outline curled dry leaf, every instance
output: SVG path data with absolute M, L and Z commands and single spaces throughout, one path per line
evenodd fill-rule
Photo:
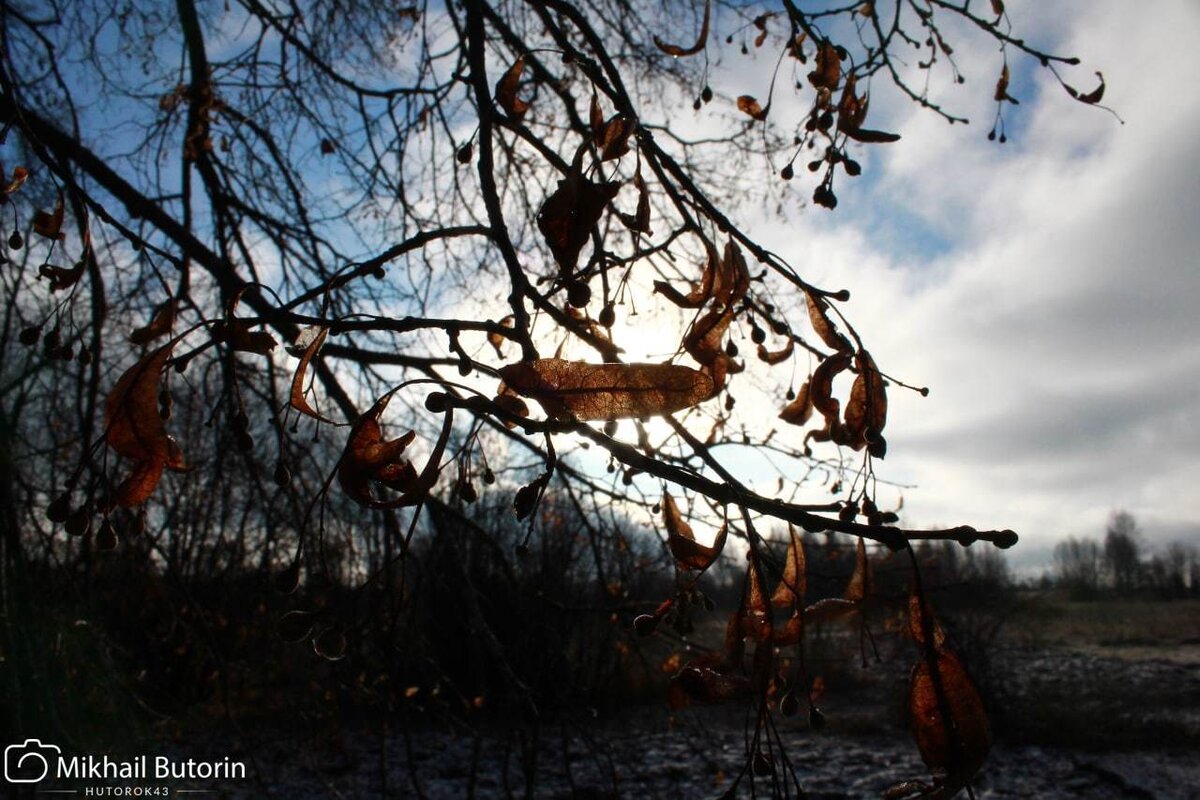
M 276 346 L 275 338 L 265 331 L 251 331 L 250 326 L 245 320 L 236 318 L 236 309 L 249 286 L 243 286 L 230 298 L 227 308 L 227 319 L 214 323 L 211 334 L 214 341 L 226 344 L 233 350 L 267 356 Z
M 635 213 L 631 215 L 623 212 L 619 213 L 621 221 L 629 230 L 651 236 L 650 219 L 650 208 L 648 191 L 639 166 L 634 176 L 634 185 L 638 192 L 638 200 Z M 661 281 L 656 281 L 655 286 L 657 290 Z
M 856 92 L 856 78 L 852 75 L 847 79 L 838 109 L 838 129 L 848 137 L 862 143 L 888 143 L 897 141 L 902 137 L 898 134 L 865 129 L 861 126 L 867 114 L 869 99 L 868 95 L 858 96 Z
M 789 337 L 784 347 L 775 351 L 768 351 L 764 344 L 759 344 L 757 348 L 757 355 L 760 360 L 769 365 L 777 365 L 787 360 L 792 356 L 794 347 L 794 341 Z
M 5 195 L 11 195 L 20 189 L 28 178 L 29 174 L 27 169 L 21 166 L 14 168 L 11 178 L 5 184 L 5 181 L 2 168 L 0 171 L 0 184 Z
M 805 295 L 810 321 L 816 333 L 827 346 L 838 352 L 851 352 L 852 348 L 849 342 L 838 330 L 828 314 L 828 304 L 825 299 L 811 292 L 806 291 Z
M 926 631 L 931 630 L 934 650 L 941 650 L 945 645 L 945 633 L 929 608 L 928 603 L 922 603 L 921 597 L 914 586 L 909 596 L 908 605 L 908 630 L 913 639 L 919 644 L 924 645 L 926 641 Z
M 315 335 L 312 335 L 300 357 L 300 361 L 293 376 L 289 400 L 291 407 L 303 414 L 323 422 L 334 424 L 331 420 L 318 413 L 309 403 L 305 394 L 305 385 L 308 367 L 325 342 L 328 332 L 327 328 L 321 327 L 316 329 Z
M 506 385 L 521 395 L 537 400 L 551 416 L 576 418 L 582 420 L 604 420 L 626 418 L 644 418 L 666 414 L 698 404 L 713 395 L 713 384 L 710 377 L 699 371 L 681 365 L 636 363 L 630 364 L 595 364 L 551 358 L 508 365 L 498 370 Z
M 805 425 L 811 417 L 813 409 L 810 393 L 810 382 L 806 381 L 801 387 L 794 399 L 779 413 L 779 418 L 790 424 Z
M 979 694 L 959 658 L 950 650 L 937 650 L 917 664 L 911 677 L 909 703 L 914 735 L 923 760 L 933 773 L 943 776 L 940 796 L 950 798 L 968 783 L 982 765 L 991 745 L 990 726 Z
M 65 239 L 62 229 L 64 218 L 64 196 L 59 190 L 56 203 L 53 212 L 37 211 L 33 218 L 33 231 L 46 238 L 57 240 Z
M 164 469 L 181 470 L 185 468 L 183 457 L 175 441 L 166 433 L 163 420 L 159 413 L 158 392 L 159 377 L 167 362 L 174 346 L 172 342 L 148 354 L 122 374 L 105 400 L 105 442 L 117 453 L 136 462 L 133 471 L 118 487 L 116 495 L 117 504 L 127 507 L 138 505 L 148 499 L 160 479 Z
M 1008 90 L 1010 75 L 1009 69 L 1007 63 L 1005 63 L 995 88 L 994 95 L 994 99 L 998 102 L 1008 101 L 1014 104 L 1019 104 L 1018 100 L 1009 95 Z
M 836 46 L 827 40 L 823 40 L 817 48 L 815 69 L 808 74 L 808 80 L 816 89 L 826 89 L 831 92 L 836 90 L 840 82 L 841 74 L 841 56 Z
M 683 518 L 675 501 L 669 493 L 663 493 L 662 510 L 664 521 L 668 534 L 668 543 L 672 553 L 681 568 L 704 571 L 713 563 L 722 551 L 727 537 L 727 524 L 723 524 L 711 546 L 700 545 L 695 539 L 692 529 Z
M 589 113 L 589 119 L 593 143 L 600 155 L 600 161 L 606 161 L 615 159 L 629 152 L 629 138 L 636 128 L 633 120 L 620 114 L 614 115 L 604 122 L 597 93 L 593 91 Z
M 748 95 L 742 95 L 737 98 L 737 106 L 739 110 L 756 120 L 761 121 L 765 120 L 767 116 L 769 108 L 764 108 L 755 97 Z
M 785 560 L 783 575 L 771 598 L 771 604 L 777 607 L 787 607 L 802 608 L 806 591 L 806 569 L 804 548 L 801 538 L 794 528 L 789 524 L 789 545 Z
M 489 343 L 494 349 L 498 358 L 503 358 L 502 345 L 506 338 L 497 332 L 488 332 L 487 339 Z M 508 315 L 499 322 L 500 326 L 505 328 L 512 329 L 515 325 L 515 320 L 512 315 Z
M 750 277 L 748 266 L 740 248 L 732 238 L 725 246 L 723 255 L 713 281 L 712 294 L 717 303 L 729 307 L 741 302 L 749 291 Z
M 537 223 L 555 259 L 565 274 L 571 274 L 577 265 L 579 254 L 607 206 L 619 191 L 620 181 L 594 183 L 584 178 L 581 172 L 573 170 L 566 178 L 559 180 L 557 190 L 547 198 L 538 214 Z
M 1005 6 L 1003 0 L 990 0 L 993 13 L 998 17 L 1002 16 L 1005 11 Z
M 42 264 L 38 270 L 39 277 L 49 279 L 49 289 L 52 293 L 74 286 L 82 277 L 85 267 L 85 259 L 80 259 L 73 267 L 69 268 L 48 264 Z
M 1071 86 L 1064 84 L 1065 90 L 1075 99 L 1086 104 L 1097 104 L 1102 100 L 1105 90 L 1105 82 L 1102 73 L 1098 71 L 1095 74 L 1099 80 L 1099 84 L 1097 88 L 1091 92 L 1084 94 L 1079 92 Z
M 496 84 L 495 91 L 495 98 L 505 112 L 515 119 L 520 120 L 528 110 L 530 106 L 528 102 L 517 97 L 517 91 L 521 76 L 525 68 L 525 60 L 522 56 L 517 59 Z
M 416 436 L 413 430 L 396 439 L 384 439 L 379 421 L 395 390 L 384 395 L 353 423 L 338 468 L 338 478 L 343 490 L 357 503 L 365 507 L 378 509 L 395 508 L 417 504 L 435 484 L 440 471 L 440 462 L 450 435 L 453 415 L 451 406 L 446 406 L 440 435 L 432 450 L 424 470 L 419 474 L 408 459 L 402 457 L 403 452 Z M 374 483 L 401 493 L 398 498 L 382 500 L 375 496 Z
M 838 417 L 840 409 L 840 401 L 833 397 L 833 381 L 836 375 L 848 368 L 851 362 L 850 356 L 844 353 L 837 353 L 828 357 L 815 369 L 810 382 L 810 395 L 813 405 L 826 419 L 828 424 L 827 428 L 834 426 L 840 427 Z
M 845 410 L 845 431 L 847 443 L 856 450 L 883 440 L 881 434 L 886 423 L 887 401 L 883 377 L 867 351 L 863 350 L 856 355 L 858 374 L 852 386 L 850 397 Z M 882 453 L 873 447 L 871 453 L 882 458 Z
M 177 304 L 175 298 L 169 298 L 167 301 L 158 306 L 152 319 L 146 325 L 136 329 L 130 333 L 129 340 L 132 344 L 143 345 L 170 333 L 174 324 L 177 311 Z
M 770 639 L 772 630 L 770 609 L 763 588 L 761 575 L 757 565 L 757 560 L 752 558 L 748 563 L 739 621 L 741 632 L 760 642 Z
M 845 599 L 854 603 L 862 603 L 869 594 L 870 590 L 870 566 L 867 558 L 864 539 L 859 536 L 856 547 L 855 567 L 844 594 Z
M 710 310 L 693 321 L 684 335 L 683 347 L 702 367 L 702 371 L 712 379 L 714 395 L 724 387 L 727 376 L 741 372 L 745 367 L 728 355 L 721 343 L 733 317 L 733 311 L 728 308 L 724 310 Z
M 700 31 L 695 43 L 689 48 L 667 43 L 655 35 L 654 40 L 655 45 L 666 54 L 677 57 L 693 55 L 701 51 L 706 43 L 709 31 L 711 4 L 711 0 L 706 0 L 705 8 Z
M 502 382 L 501 386 L 493 402 L 502 409 L 510 414 L 522 418 L 527 418 L 530 414 L 528 406 L 512 389 Z M 514 429 L 517 425 L 510 420 L 505 419 L 504 423 L 507 429 Z
M 699 286 L 694 284 L 688 294 L 684 295 L 668 283 L 660 280 L 654 282 L 654 290 L 662 294 L 675 305 L 685 308 L 701 308 L 712 296 L 716 275 L 721 269 L 721 259 L 714 246 L 705 240 L 705 245 L 708 256 Z

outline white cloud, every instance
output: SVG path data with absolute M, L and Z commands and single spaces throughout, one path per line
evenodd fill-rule
M 1067 534 L 1100 534 L 1112 508 L 1126 507 L 1140 517 L 1149 537 L 1200 537 L 1197 453 L 1200 440 L 1200 264 L 1200 96 L 1188 83 L 1199 70 L 1200 7 L 1187 2 L 1140 5 L 1107 2 L 1053 6 L 1053 18 L 1030 3 L 1013 10 L 1019 24 L 1049 25 L 1041 38 L 1059 52 L 1077 53 L 1108 79 L 1107 101 L 1129 122 L 1123 127 L 1102 112 L 1074 102 L 1034 64 L 1039 90 L 1007 114 L 1024 116 L 1017 139 L 1003 146 L 985 141 L 993 104 L 976 103 L 971 127 L 951 126 L 919 111 L 897 123 L 906 138 L 875 160 L 883 200 L 867 215 L 850 208 L 860 194 L 832 215 L 812 209 L 785 232 L 764 224 L 759 233 L 818 284 L 855 292 L 848 310 L 885 371 L 933 390 L 929 398 L 894 389 L 885 475 L 921 484 L 906 500 L 909 523 L 1012 527 L 1024 535 L 1028 553 L 1043 556 L 1051 539 Z M 921 264 L 911 248 L 889 253 L 898 238 L 884 226 L 861 226 L 863 219 L 900 212 L 945 241 L 931 263 Z M 1082 68 L 1063 74 L 1086 91 L 1095 85 L 1091 72 Z

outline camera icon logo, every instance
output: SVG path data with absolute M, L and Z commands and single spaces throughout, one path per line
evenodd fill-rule
M 39 739 L 28 739 L 22 744 L 13 744 L 4 749 L 4 778 L 10 783 L 37 783 L 44 779 L 50 771 L 50 765 L 61 753 L 61 748 L 51 744 L 43 744 Z

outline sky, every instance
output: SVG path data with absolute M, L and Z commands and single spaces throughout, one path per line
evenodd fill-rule
M 968 80 L 962 90 L 943 93 L 973 124 L 952 126 L 910 105 L 872 97 L 872 122 L 904 135 L 900 143 L 867 148 L 863 165 L 877 177 L 858 188 L 840 181 L 837 211 L 809 207 L 780 226 L 778 219 L 751 220 L 748 229 L 821 287 L 851 289 L 849 313 L 884 371 L 932 390 L 928 398 L 893 389 L 883 476 L 920 487 L 905 493 L 905 521 L 910 525 L 960 524 L 1015 529 L 1023 538 L 1009 560 L 1020 571 L 1047 564 L 1054 543 L 1067 535 L 1103 536 L 1107 518 L 1118 508 L 1134 513 L 1149 546 L 1177 540 L 1200 544 L 1200 317 L 1193 306 L 1200 297 L 1200 94 L 1193 86 L 1200 69 L 1200 5 L 1188 0 L 1160 0 L 1152 5 L 1061 0 L 1054 3 L 1008 3 L 1015 28 L 1054 52 L 1078 55 L 1085 65 L 1063 75 L 1085 93 L 1097 85 L 1093 70 L 1102 70 L 1108 85 L 1104 99 L 1126 122 L 1069 99 L 1047 71 L 1027 62 L 1014 85 L 1022 105 L 1008 110 L 1009 143 L 986 141 L 994 110 L 995 59 L 960 61 Z

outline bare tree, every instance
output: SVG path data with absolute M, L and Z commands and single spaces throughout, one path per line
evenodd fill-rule
M 1107 527 L 1104 545 L 1104 555 L 1105 567 L 1111 578 L 1116 591 L 1127 594 L 1136 589 L 1140 578 L 1141 567 L 1139 539 L 1140 535 L 1136 521 L 1132 514 L 1125 511 L 1116 511 L 1112 516 Z
M 1060 584 L 1068 589 L 1075 598 L 1086 599 L 1095 597 L 1100 588 L 1102 564 L 1101 548 L 1093 539 L 1069 537 L 1056 545 L 1054 551 L 1055 567 Z
M 55 466 L 16 477 L 26 508 L 45 507 L 51 523 L 81 537 L 63 546 L 42 522 L 28 534 L 69 555 L 162 531 L 149 545 L 170 565 L 206 560 L 206 571 L 253 562 L 289 592 L 301 581 L 385 586 L 403 601 L 406 560 L 426 509 L 441 515 L 492 485 L 514 493 L 514 514 L 530 526 L 555 507 L 546 496 L 610 500 L 660 530 L 679 572 L 673 595 L 631 624 L 645 635 L 689 602 L 730 535 L 749 546 L 743 597 L 722 652 L 680 665 L 676 702 L 748 701 L 759 711 L 740 777 L 768 781 L 775 794 L 800 785 L 785 757 L 772 758 L 771 700 L 809 696 L 802 660 L 775 657 L 783 648 L 802 648 L 805 619 L 858 612 L 870 586 L 865 542 L 911 552 L 910 541 L 1016 543 L 1012 530 L 906 529 L 880 502 L 874 465 L 886 455 L 887 392 L 918 390 L 876 363 L 850 320 L 847 291 L 814 285 L 802 269 L 756 243 L 737 222 L 735 198 L 760 190 L 743 177 L 745 163 L 766 158 L 790 181 L 798 158 L 814 176 L 813 205 L 835 208 L 837 183 L 860 175 L 859 147 L 892 146 L 901 135 L 868 127 L 868 93 L 892 90 L 952 123 L 964 121 L 927 90 L 931 70 L 961 78 L 954 60 L 972 42 L 996 58 L 994 138 L 1004 142 L 1012 59 L 1026 58 L 1058 77 L 1075 59 L 1043 51 L 1012 30 L 1003 4 L 877 2 L 813 9 L 793 0 L 760 5 L 624 0 L 420 3 L 240 0 L 223 5 L 143 0 L 6 0 L 0 8 L 0 115 L 6 142 L 4 196 L 16 222 L 9 246 L 25 263 L 5 284 L 15 340 L 72 366 L 72 414 L 44 447 Z M 909 791 L 958 791 L 987 753 L 987 723 L 962 664 L 945 643 L 915 575 L 912 633 L 922 647 L 910 697 L 922 752 L 937 780 Z M 766 518 L 851 539 L 859 552 L 848 588 L 833 604 L 805 606 L 798 534 L 782 559 L 758 531 Z M 774 64 L 738 97 L 714 94 L 708 79 L 715 55 L 752 44 Z M 737 414 L 732 389 L 763 386 L 785 424 L 811 427 L 798 442 Z M 678 343 L 665 363 L 626 363 L 624 352 L 639 335 L 649 307 Z M 783 461 L 778 492 L 753 492 L 730 464 L 746 447 Z M 334 610 L 298 636 L 332 659 L 344 655 L 350 621 Z M 596 575 L 614 525 L 587 528 Z M 1062 83 L 1069 98 L 1094 106 L 1102 99 L 1103 83 L 1087 93 Z M 804 382 L 773 377 L 798 363 Z M 696 540 L 701 524 L 716 534 L 710 543 Z M 704 115 L 690 124 L 679 107 Z

